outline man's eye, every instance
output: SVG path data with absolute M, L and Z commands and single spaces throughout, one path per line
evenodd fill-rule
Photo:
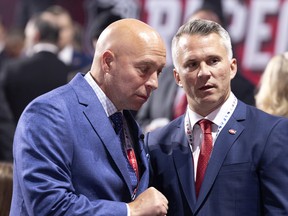
M 147 73 L 149 70 L 149 68 L 145 66 L 146 67 L 139 67 L 140 72 L 143 73 Z
M 220 60 L 219 58 L 211 58 L 208 62 L 209 65 L 213 65 L 217 64 Z
M 198 64 L 197 62 L 189 62 L 186 64 L 186 68 L 194 69 L 197 68 Z

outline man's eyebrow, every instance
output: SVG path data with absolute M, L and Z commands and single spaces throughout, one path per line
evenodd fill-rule
M 148 58 L 150 59 L 144 59 L 138 62 L 141 64 L 141 63 L 146 64 L 156 64 L 156 61 L 152 59 Z
M 163 64 L 159 65 L 159 62 L 155 61 L 154 59 L 148 58 L 143 60 L 142 60 L 137 63 L 140 64 L 146 64 L 147 66 L 147 64 L 151 66 L 157 66 L 162 67 L 163 66 L 164 68 L 165 64 Z
M 157 62 L 156 62 L 152 60 L 146 60 L 137 62 L 136 63 L 135 65 L 138 66 L 147 66 L 152 67 L 157 66 Z

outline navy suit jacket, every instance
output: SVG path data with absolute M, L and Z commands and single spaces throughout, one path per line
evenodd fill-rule
M 10 216 L 14 216 L 65 215 L 70 216 L 79 215 L 83 216 L 102 215 L 127 215 L 126 203 L 131 202 L 133 193 L 124 155 L 123 155 L 120 142 L 102 106 L 95 93 L 81 74 L 77 74 L 69 83 L 37 98 L 28 105 L 21 116 L 17 128 L 14 143 L 14 180 L 12 204 Z M 148 163 L 144 149 L 144 145 L 139 127 L 129 112 L 124 110 L 124 115 L 127 121 L 136 145 L 135 150 L 139 160 L 139 167 L 142 173 L 138 188 L 137 195 L 144 191 L 148 187 L 149 177 Z
M 169 202 L 168 215 L 179 216 L 234 216 L 243 215 L 248 216 L 271 215 L 288 215 L 288 143 L 288 119 L 269 115 L 239 101 L 236 109 L 216 140 L 199 195 L 197 200 L 195 194 L 193 157 L 184 132 L 184 116 L 179 117 L 166 126 L 147 134 L 145 141 L 149 152 L 151 165 L 153 169 L 153 179 L 152 184 L 166 196 Z M 229 129 L 234 129 L 236 133 L 229 133 Z

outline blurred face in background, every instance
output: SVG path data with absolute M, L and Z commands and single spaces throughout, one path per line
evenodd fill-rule
M 58 20 L 55 22 L 59 25 L 60 29 L 60 34 L 59 45 L 61 49 L 68 45 L 72 45 L 73 44 L 74 32 L 73 22 L 69 14 L 64 13 L 56 16 L 58 17 L 56 19 Z
M 25 53 L 28 55 L 32 54 L 32 48 L 36 42 L 37 40 L 37 29 L 36 29 L 34 20 L 29 20 L 25 28 L 24 35 L 25 33 L 25 46 L 24 44 Z
M 203 19 L 213 21 L 220 24 L 221 25 L 222 25 L 221 21 L 219 17 L 216 13 L 211 10 L 205 9 L 197 11 L 189 18 L 192 19 Z

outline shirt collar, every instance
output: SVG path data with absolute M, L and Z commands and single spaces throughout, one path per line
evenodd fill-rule
M 225 115 L 231 111 L 231 107 L 235 107 L 234 108 L 237 106 L 233 106 L 234 101 L 236 98 L 235 96 L 231 91 L 230 94 L 228 98 L 222 105 L 212 112 L 206 116 L 202 116 L 193 111 L 189 108 L 188 109 L 188 114 L 190 121 L 192 129 L 194 125 L 200 120 L 204 118 L 209 120 L 218 126 L 220 126 L 223 122 L 224 117 L 225 119 Z M 232 113 L 234 110 L 233 108 Z M 230 115 L 229 116 L 230 118 Z
M 112 115 L 113 114 L 118 111 L 114 104 L 112 102 L 105 94 L 93 78 L 90 72 L 88 72 L 84 77 L 88 83 L 92 88 L 97 96 L 99 100 L 102 105 L 103 109 L 105 110 L 106 114 L 108 117 Z
M 56 54 L 58 51 L 59 50 L 57 46 L 53 44 L 49 43 L 38 43 L 32 47 L 32 54 L 37 53 L 43 51 L 45 51 L 50 52 Z

